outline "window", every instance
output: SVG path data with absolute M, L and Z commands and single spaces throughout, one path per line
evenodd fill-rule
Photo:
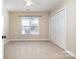
M 37 35 L 39 34 L 39 17 L 21 17 L 22 23 L 22 34 L 26 34 Z

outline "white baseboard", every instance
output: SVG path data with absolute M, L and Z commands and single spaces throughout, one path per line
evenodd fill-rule
M 9 42 L 11 41 L 9 40 L 5 40 L 7 41 L 4 41 L 3 45 L 4 43 L 4 45 L 8 43 Z
M 15 41 L 50 41 L 47 39 L 9 39 L 5 41 L 4 40 L 4 45 L 8 43 L 8 42 Z
M 76 58 L 76 55 L 74 53 L 67 50 L 64 51 L 73 57 Z
M 76 55 L 74 53 L 62 48 L 63 47 L 58 46 L 57 44 L 50 40 L 50 42 L 51 42 L 56 45 L 61 49 L 64 50 L 65 53 L 67 53 L 74 58 L 76 58 Z
M 45 41 L 49 39 L 47 39 L 10 39 L 10 41 Z

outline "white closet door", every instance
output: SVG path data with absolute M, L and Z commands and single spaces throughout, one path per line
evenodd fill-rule
M 54 16 L 51 17 L 51 33 L 52 41 L 59 46 L 64 49 L 66 48 L 66 20 L 65 9 L 62 10 L 54 15 Z

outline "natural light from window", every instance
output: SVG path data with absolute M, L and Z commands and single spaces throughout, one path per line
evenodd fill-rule
M 39 35 L 39 17 L 33 17 L 29 16 L 27 17 L 26 15 L 25 17 L 21 17 L 21 20 L 22 24 L 21 22 L 22 28 L 22 34 L 28 34 L 35 35 Z

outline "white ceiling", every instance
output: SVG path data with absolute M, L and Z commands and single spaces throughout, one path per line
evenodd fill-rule
M 25 5 L 25 0 L 4 0 L 3 3 L 4 3 L 4 7 L 9 11 L 23 11 L 30 12 L 28 11 L 33 12 L 49 12 L 53 9 L 56 7 L 54 6 L 56 6 L 64 0 L 31 0 L 33 1 L 33 5 L 29 7 L 26 6 L 27 7 L 24 7 Z

